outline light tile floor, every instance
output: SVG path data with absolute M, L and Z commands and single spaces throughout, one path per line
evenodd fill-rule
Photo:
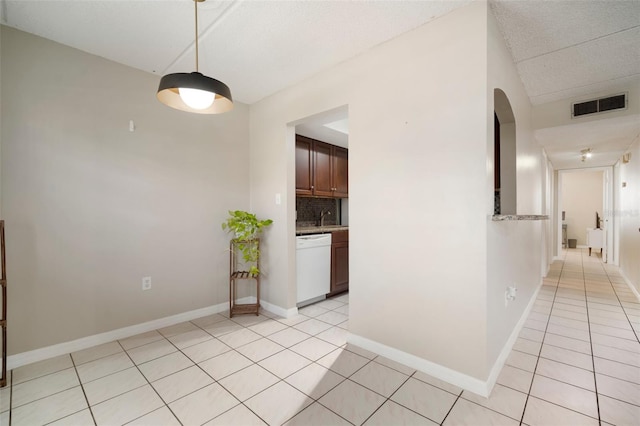
M 584 249 L 564 251 L 564 261 L 555 262 L 489 399 L 481 397 L 346 343 L 349 295 L 344 295 L 301 309 L 297 318 L 281 319 L 266 312 L 259 316 L 241 316 L 229 319 L 227 314 L 217 314 L 19 368 L 10 373 L 11 385 L 0 391 L 0 425 L 214 425 L 385 425 L 503 425 L 625 425 L 640 424 L 640 304 L 615 268 L 602 263 L 597 253 L 589 257 Z

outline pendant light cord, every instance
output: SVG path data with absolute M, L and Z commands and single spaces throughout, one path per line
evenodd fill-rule
M 199 55 L 198 36 L 198 10 L 197 3 L 198 5 L 198 0 L 194 0 L 195 6 L 195 48 L 196 68 L 196 72 L 199 72 Z

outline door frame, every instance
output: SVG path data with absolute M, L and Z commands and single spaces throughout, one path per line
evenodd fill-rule
M 604 263 L 614 263 L 618 250 L 614 244 L 619 244 L 613 233 L 616 233 L 617 221 L 614 213 L 614 201 L 616 197 L 614 190 L 614 166 L 603 166 L 601 167 L 590 167 L 571 169 L 563 169 L 557 170 L 558 179 L 556 188 L 557 196 L 557 208 L 555 217 L 556 233 L 556 248 L 559 258 L 562 251 L 562 210 L 563 212 L 562 199 L 563 175 L 567 173 L 594 172 L 603 171 L 603 198 L 602 202 L 603 208 L 603 220 L 605 221 L 606 239 L 602 257 Z

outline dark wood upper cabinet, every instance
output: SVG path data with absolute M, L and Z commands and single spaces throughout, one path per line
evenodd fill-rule
M 302 136 L 296 135 L 296 148 L 295 152 L 296 170 L 296 195 L 313 195 L 313 140 Z
M 333 170 L 332 145 L 318 141 L 314 141 L 314 176 L 313 180 L 314 184 L 314 195 L 320 196 L 333 197 Z
M 296 135 L 296 195 L 310 195 L 324 197 L 348 198 L 348 149 L 339 147 L 298 135 Z
M 348 150 L 340 147 L 334 147 L 333 158 L 333 193 L 335 197 L 342 198 L 348 198 Z

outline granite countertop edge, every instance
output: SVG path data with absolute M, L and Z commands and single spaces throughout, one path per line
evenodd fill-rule
M 492 215 L 492 221 L 516 221 L 525 220 L 529 221 L 538 220 L 548 220 L 550 216 L 546 215 Z
M 318 226 L 296 227 L 296 235 L 303 235 L 325 233 L 329 233 L 339 231 L 344 231 L 350 228 L 347 226 L 337 226 L 334 225 L 330 226 Z

